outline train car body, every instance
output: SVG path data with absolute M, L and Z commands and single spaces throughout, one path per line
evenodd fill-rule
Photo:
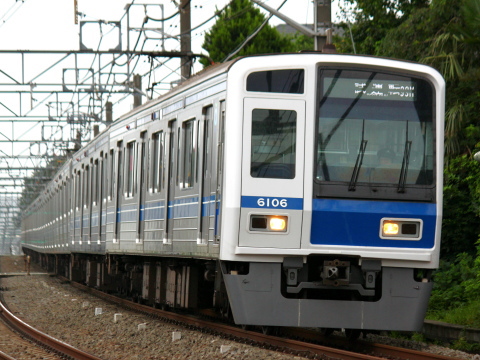
M 95 286 L 122 284 L 152 303 L 181 307 L 217 307 L 225 314 L 232 314 L 235 322 L 243 325 L 402 330 L 418 330 L 421 326 L 431 290 L 431 271 L 438 266 L 442 207 L 444 81 L 434 69 L 420 64 L 360 56 L 304 53 L 245 57 L 215 67 L 193 78 L 167 94 L 123 116 L 67 162 L 47 188 L 25 213 L 22 230 L 24 251 L 66 258 L 64 272 L 71 277 L 82 270 Z

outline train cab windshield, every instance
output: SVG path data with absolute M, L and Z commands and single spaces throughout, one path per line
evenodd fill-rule
M 427 80 L 399 74 L 351 69 L 327 68 L 320 68 L 318 73 L 317 92 L 317 125 L 315 180 L 315 197 L 343 197 L 401 199 L 434 200 L 434 177 L 435 153 L 433 87 Z

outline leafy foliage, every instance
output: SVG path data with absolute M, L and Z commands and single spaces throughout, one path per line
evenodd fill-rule
M 396 30 L 413 14 L 418 12 L 427 7 L 428 0 L 344 0 L 342 9 L 351 15 L 345 15 L 345 19 L 353 17 L 353 24 L 347 24 L 345 20 L 342 26 L 347 34 L 351 33 L 355 43 L 355 49 L 357 53 L 361 54 L 380 55 L 379 49 L 390 30 Z M 354 52 L 354 47 L 349 37 L 345 37 L 343 42 L 339 43 L 335 43 L 340 52 Z M 351 8 L 354 3 L 357 7 L 352 10 L 346 10 Z
M 478 252 L 476 257 L 466 253 L 459 254 L 455 260 L 451 262 L 442 262 L 441 266 L 435 276 L 434 289 L 430 300 L 428 314 L 429 317 L 442 321 L 480 328 L 480 312 L 477 311 L 480 304 L 480 242 L 478 242 Z
M 480 0 L 434 0 L 429 3 L 424 1 L 362 0 L 357 2 L 359 8 L 353 13 L 356 23 L 351 26 L 357 52 L 367 54 L 404 59 L 426 63 L 438 69 L 447 80 L 445 153 L 448 158 L 470 151 L 477 141 L 471 137 L 471 130 L 480 131 L 480 123 L 478 115 L 480 107 L 480 93 L 478 84 L 480 83 L 480 53 L 477 48 L 480 43 Z M 336 43 L 338 48 L 345 52 L 352 51 L 352 43 L 347 36 Z M 354 0 L 345 0 L 346 4 Z
M 353 13 L 354 23 L 350 24 L 351 34 L 345 22 L 345 37 L 336 39 L 337 48 L 344 52 L 352 52 L 354 43 L 358 53 L 403 59 L 426 63 L 436 68 L 446 79 L 447 87 L 445 124 L 445 143 L 446 165 L 444 172 L 444 199 L 441 253 L 442 263 L 435 276 L 435 286 L 430 305 L 429 316 L 448 321 L 480 327 L 480 258 L 480 243 L 476 243 L 480 233 L 480 165 L 472 160 L 472 153 L 480 150 L 480 51 L 480 0 L 440 0 L 424 1 L 380 0 L 357 0 L 357 8 Z M 354 4 L 354 0 L 344 0 L 344 4 L 348 5 Z
M 480 106 L 480 93 L 477 88 L 480 81 L 480 54 L 477 49 L 480 42 L 480 27 L 478 26 L 480 17 L 480 0 L 437 0 L 432 2 L 430 6 L 414 13 L 396 29 L 390 30 L 377 48 L 377 55 L 397 57 L 426 63 L 438 69 L 447 81 L 445 152 L 448 158 L 467 152 L 476 144 L 476 140 L 471 137 L 472 126 L 479 128 L 478 110 Z
M 240 56 L 270 53 L 275 53 L 292 52 L 304 49 L 313 49 L 313 40 L 302 35 L 286 36 L 282 35 L 274 28 L 266 23 L 256 35 L 246 42 L 245 41 L 260 28 L 267 18 L 262 14 L 258 8 L 254 7 L 250 0 L 233 0 L 219 16 L 216 22 L 205 36 L 203 47 L 208 52 L 211 59 L 215 62 L 222 62 L 226 60 Z M 211 65 L 204 59 L 199 60 L 205 66 Z
M 445 169 L 444 190 L 444 207 L 442 234 L 442 258 L 449 260 L 453 260 L 458 253 L 467 253 L 474 256 L 476 252 L 475 246 L 475 242 L 480 232 L 480 223 L 477 218 L 480 214 L 480 165 L 472 160 L 469 156 L 464 155 L 451 160 L 449 162 Z

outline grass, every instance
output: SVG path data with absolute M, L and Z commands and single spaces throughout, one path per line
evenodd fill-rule
M 431 320 L 435 320 L 453 324 L 462 325 L 471 328 L 476 328 L 480 329 L 480 300 L 477 300 L 463 306 L 454 309 L 446 310 L 441 313 L 431 313 L 427 314 L 427 318 Z
M 439 321 L 464 326 L 470 328 L 480 329 L 480 300 L 474 301 L 459 307 L 441 312 L 431 313 L 427 313 L 427 319 Z M 480 353 L 480 344 L 468 342 L 463 337 L 450 344 L 450 348 L 473 353 Z

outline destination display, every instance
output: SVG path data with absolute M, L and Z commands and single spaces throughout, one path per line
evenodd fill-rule
M 358 98 L 365 99 L 405 101 L 415 101 L 416 97 L 417 89 L 416 83 L 412 81 L 380 80 L 351 79 L 339 78 L 331 78 L 325 77 L 323 85 L 323 96 L 352 99 Z

